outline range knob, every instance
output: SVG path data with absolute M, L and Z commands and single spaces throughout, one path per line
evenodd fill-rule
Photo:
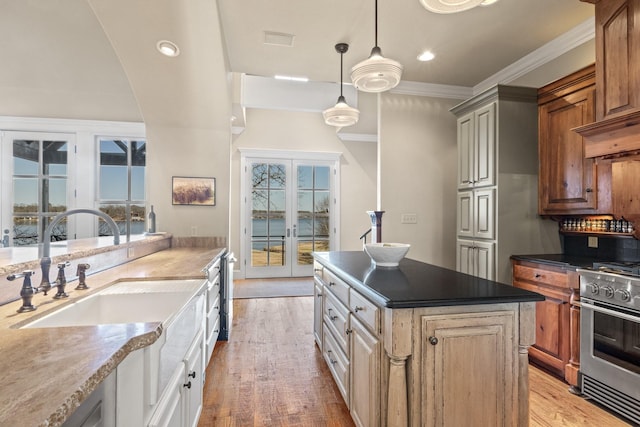
M 629 291 L 622 289 L 620 289 L 615 291 L 615 294 L 618 299 L 623 302 L 627 302 L 630 301 L 631 297 L 631 295 Z
M 593 295 L 597 295 L 599 292 L 599 286 L 595 283 L 588 283 L 586 286 L 587 290 Z
M 613 298 L 614 296 L 614 291 L 612 287 L 610 286 L 603 286 L 601 290 L 605 297 L 609 298 Z

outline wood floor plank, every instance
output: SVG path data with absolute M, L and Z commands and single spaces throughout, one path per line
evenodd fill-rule
M 210 363 L 207 369 L 204 393 L 204 406 L 198 427 L 322 426 L 349 427 L 354 426 L 347 408 L 314 341 L 313 334 L 313 297 L 294 297 L 290 298 L 267 298 L 234 300 L 234 318 L 230 341 L 217 343 Z M 530 370 L 530 427 L 619 427 L 632 425 L 586 399 L 569 393 L 567 384 L 532 366 Z

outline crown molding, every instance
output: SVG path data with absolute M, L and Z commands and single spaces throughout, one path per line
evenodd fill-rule
M 396 87 L 390 90 L 390 93 L 395 94 L 422 96 L 453 99 L 459 99 L 463 100 L 473 96 L 473 88 L 462 86 L 445 85 L 408 81 L 401 81 Z
M 498 84 L 507 84 L 515 80 L 571 50 L 595 38 L 595 18 L 590 18 L 572 29 L 556 38 L 493 75 L 473 87 L 473 94 L 478 94 Z

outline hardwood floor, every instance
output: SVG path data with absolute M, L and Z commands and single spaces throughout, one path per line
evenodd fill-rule
M 239 427 L 258 426 L 353 426 L 348 410 L 314 341 L 312 332 L 313 314 L 313 297 L 295 297 L 291 298 L 267 298 L 234 300 L 234 318 L 230 341 L 217 343 L 211 362 L 207 368 L 204 395 L 204 407 L 198 427 L 235 426 Z M 614 427 L 630 425 L 592 403 L 567 391 L 567 385 L 532 366 L 530 373 L 531 427 L 561 426 L 565 427 L 580 426 Z

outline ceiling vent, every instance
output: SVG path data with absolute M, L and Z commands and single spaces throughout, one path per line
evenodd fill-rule
M 280 46 L 289 47 L 293 47 L 294 41 L 294 35 L 290 34 L 265 31 L 264 34 L 264 44 Z

